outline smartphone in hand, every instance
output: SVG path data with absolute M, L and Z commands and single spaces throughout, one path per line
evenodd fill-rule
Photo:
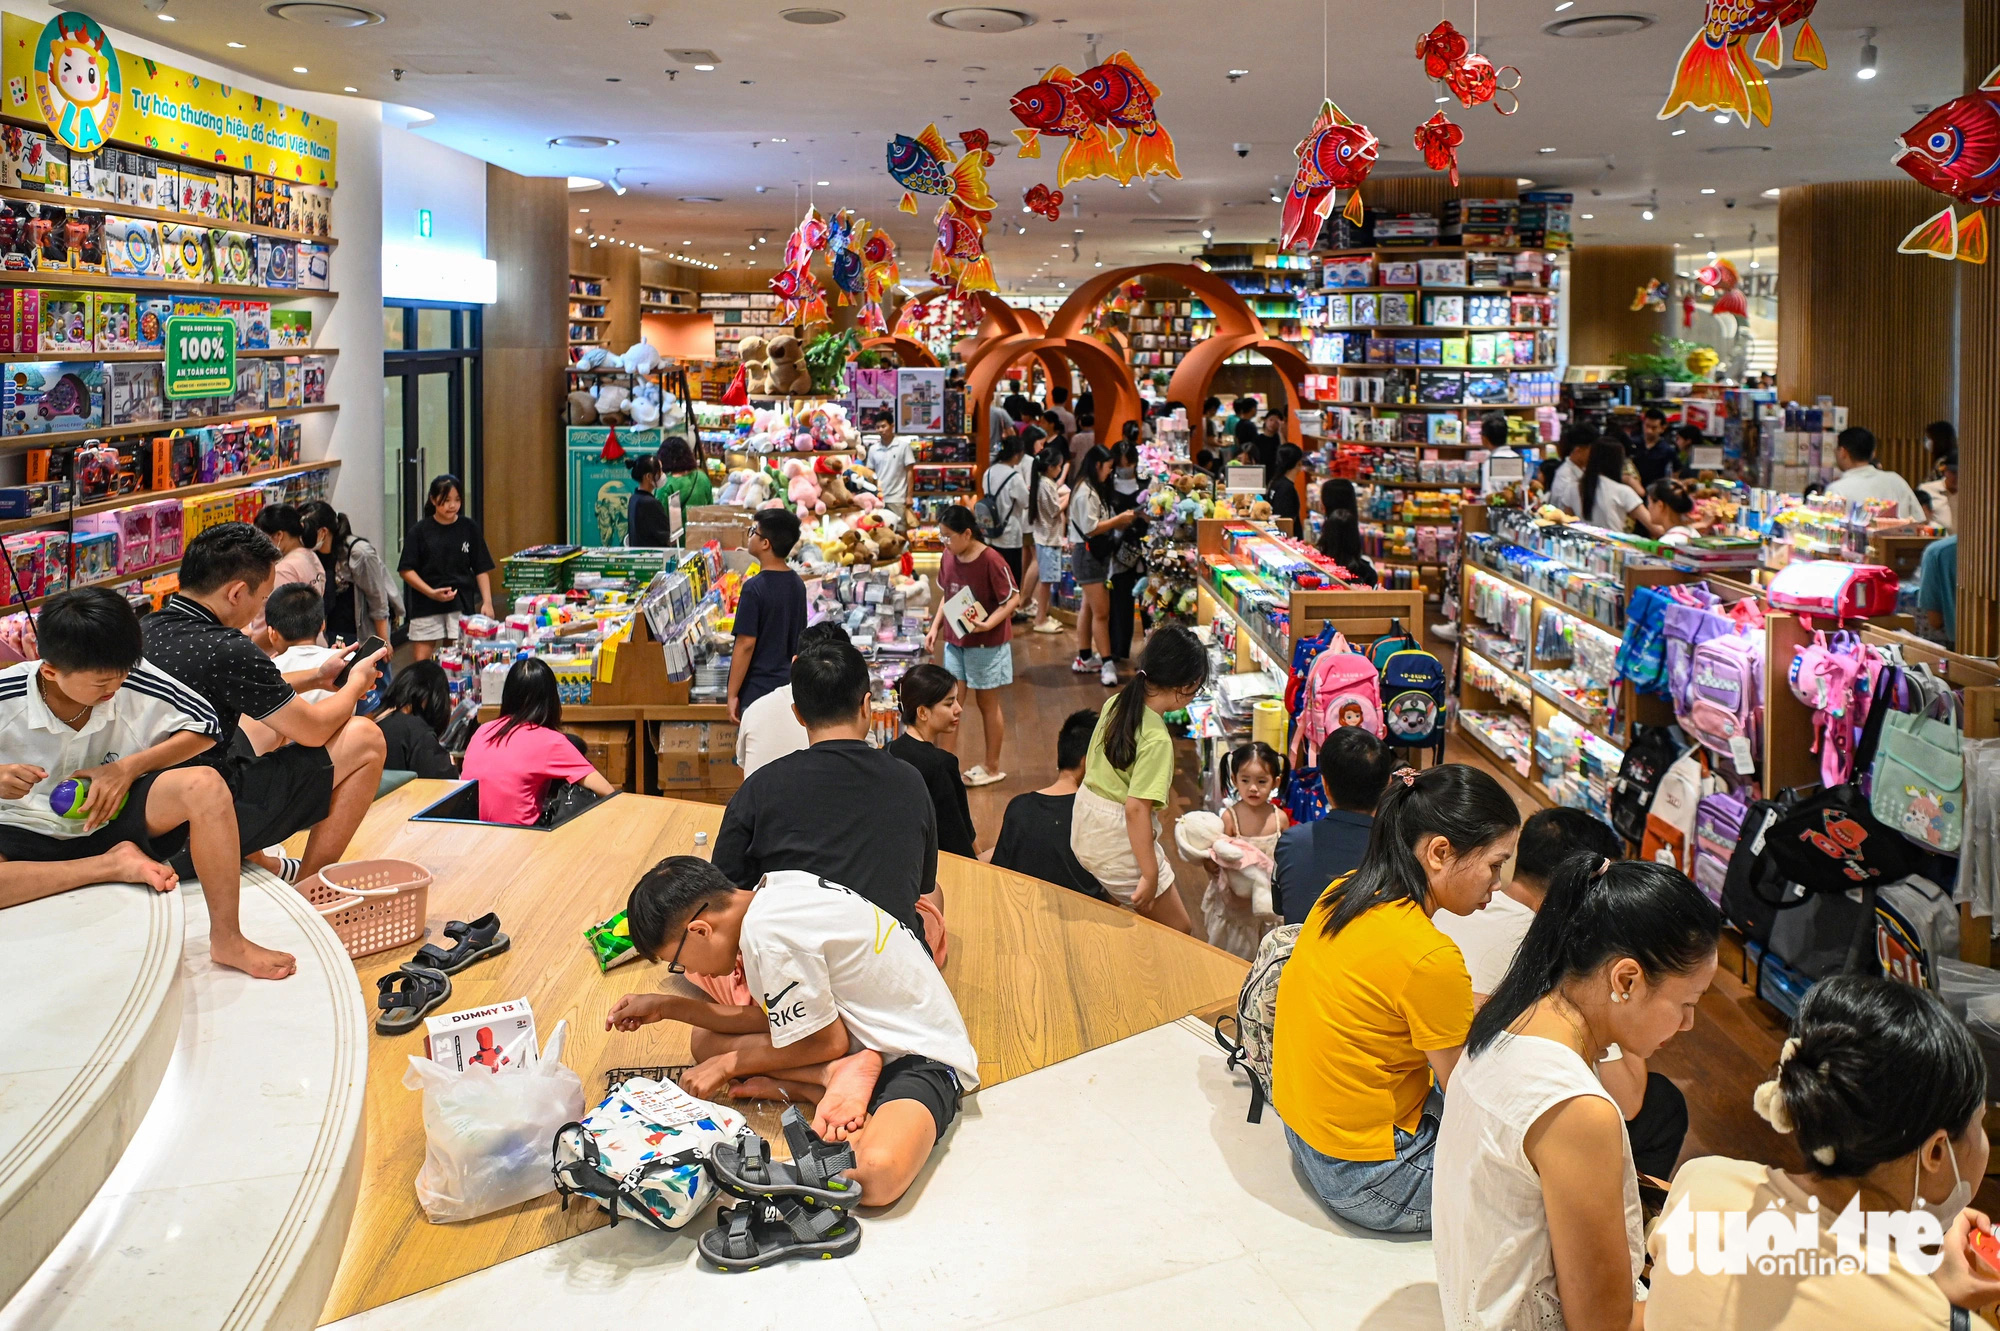
M 335 678 L 333 686 L 335 690 L 343 688 L 349 679 L 353 664 L 381 649 L 386 645 L 379 636 L 370 635 L 363 642 L 343 654 L 346 664 Z

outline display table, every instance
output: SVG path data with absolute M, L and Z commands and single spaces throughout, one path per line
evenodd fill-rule
M 651 733 L 652 723 L 663 722 L 733 725 L 726 704 L 661 703 L 648 705 L 565 705 L 561 725 L 584 738 L 593 761 L 612 784 L 627 792 L 654 794 L 663 790 Z M 697 787 L 675 790 L 675 797 L 725 803 L 735 784 Z M 498 705 L 484 705 L 478 713 L 482 724 L 499 716 Z M 621 755 L 604 742 L 607 732 L 625 748 Z
M 570 1023 L 565 1061 L 579 1072 L 593 1104 L 612 1067 L 690 1062 L 687 1027 L 665 1023 L 628 1036 L 605 1032 L 605 1014 L 620 995 L 681 985 L 661 967 L 635 962 L 602 975 L 580 937 L 583 927 L 622 908 L 633 883 L 647 867 L 668 855 L 692 853 L 697 830 L 716 835 L 722 811 L 697 803 L 622 794 L 554 832 L 407 821 L 452 788 L 452 783 L 419 780 L 375 804 L 349 848 L 348 858 L 398 857 L 425 864 L 434 875 L 427 908 L 433 940 L 444 922 L 498 912 L 512 950 L 455 975 L 449 1011 L 522 997 L 531 1000 L 543 1038 L 560 1019 Z M 1118 908 L 1040 881 L 944 854 L 938 871 L 951 938 L 945 976 L 961 1005 L 987 1087 L 1235 998 L 1248 967 L 1242 960 Z M 424 1051 L 422 1035 L 370 1036 L 365 1166 L 354 1221 L 321 1321 L 333 1321 L 607 1223 L 605 1213 L 587 1204 L 560 1212 L 555 1195 L 474 1221 L 433 1227 L 420 1214 L 412 1183 L 425 1154 L 420 1095 L 402 1086 L 408 1055 Z M 361 959 L 356 965 L 364 994 L 415 952 L 415 945 Z M 760 1106 L 749 1117 L 768 1134 L 775 1128 L 777 1106 Z M 992 1131 L 974 1112 L 953 1133 Z M 1002 1130 L 1046 1132 L 1049 1125 L 1010 1124 Z

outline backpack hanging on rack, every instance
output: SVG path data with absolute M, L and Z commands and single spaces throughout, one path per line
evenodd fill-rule
M 1360 726 L 1378 738 L 1384 737 L 1380 688 L 1376 672 L 1365 656 L 1349 648 L 1343 635 L 1336 633 L 1332 643 L 1314 659 L 1304 683 L 1291 760 L 1301 766 L 1316 762 L 1318 749 L 1337 728 L 1350 724 Z
M 1962 844 L 1964 822 L 1965 770 L 1961 727 L 1955 693 L 1944 694 L 1946 720 L 1932 718 L 1935 702 L 1916 715 L 1895 712 L 1884 717 L 1870 781 L 1870 811 L 1885 824 L 1927 850 L 1955 855 Z
M 1647 814 L 1664 774 L 1685 751 L 1669 727 L 1640 725 L 1626 753 L 1618 774 L 1611 786 L 1609 817 L 1613 826 L 1632 846 L 1644 841 Z
M 1399 651 L 1420 650 L 1421 644 L 1402 627 L 1399 619 L 1391 618 L 1389 630 L 1374 640 L 1367 653 L 1370 662 L 1379 673 L 1385 669 L 1390 658 Z
M 1673 603 L 1659 588 L 1642 586 L 1635 589 L 1628 603 L 1624 630 L 1615 660 L 1615 672 L 1618 680 L 1632 683 L 1637 692 L 1669 697 L 1666 680 L 1664 623 L 1666 614 Z
M 1705 772 L 1696 751 L 1691 751 L 1675 761 L 1662 777 L 1647 814 L 1645 834 L 1641 846 L 1641 858 L 1668 865 L 1686 874 L 1692 867 L 1693 837 L 1700 801 L 1706 796 L 1722 789 L 1721 783 Z
M 1380 685 L 1388 744 L 1392 747 L 1435 750 L 1437 761 L 1442 761 L 1447 719 L 1445 671 L 1434 654 L 1420 649 L 1404 649 L 1389 655 L 1381 668 Z

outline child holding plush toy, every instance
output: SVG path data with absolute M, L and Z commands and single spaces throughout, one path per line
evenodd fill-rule
M 1271 902 L 1270 886 L 1277 842 L 1290 823 L 1287 813 L 1272 801 L 1283 780 L 1286 760 L 1267 744 L 1255 741 L 1238 747 L 1229 755 L 1223 775 L 1237 797 L 1221 811 L 1222 833 L 1252 851 L 1234 865 L 1217 861 L 1216 871 L 1204 895 L 1202 906 L 1210 943 L 1248 959 L 1253 958 L 1264 931 L 1278 920 Z

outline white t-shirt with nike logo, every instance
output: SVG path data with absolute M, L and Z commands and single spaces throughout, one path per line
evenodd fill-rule
M 767 873 L 760 883 L 745 914 L 739 941 L 747 986 L 766 1013 L 773 1045 L 782 1048 L 816 1033 L 838 1017 L 859 1044 L 880 1054 L 885 1064 L 912 1053 L 952 1066 L 964 1092 L 978 1086 L 977 1056 L 953 996 L 925 946 L 905 926 L 851 890 L 804 871 Z

